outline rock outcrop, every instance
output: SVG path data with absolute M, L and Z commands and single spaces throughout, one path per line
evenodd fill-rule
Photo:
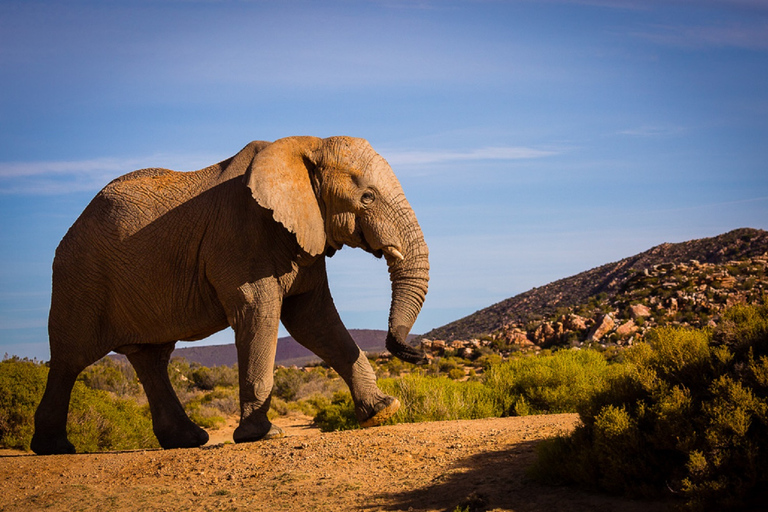
M 642 340 L 650 329 L 662 325 L 702 328 L 716 326 L 720 319 L 720 314 L 727 308 L 739 303 L 761 303 L 768 294 L 768 253 L 740 260 L 731 259 L 723 263 L 702 263 L 697 260 L 681 263 L 663 263 L 632 273 L 623 281 L 620 289 L 614 295 L 602 294 L 590 298 L 583 303 L 560 309 L 558 313 L 529 320 L 519 319 L 505 324 L 487 335 L 464 340 L 422 340 L 422 347 L 432 356 L 443 356 L 446 352 L 470 359 L 491 349 L 504 357 L 519 351 L 536 351 L 547 348 L 566 347 L 625 347 Z
M 466 317 L 424 334 L 424 338 L 449 340 L 479 338 L 495 333 L 512 324 L 524 325 L 551 316 L 564 309 L 574 310 L 594 297 L 614 297 L 620 294 L 631 280 L 638 280 L 651 275 L 667 277 L 654 285 L 672 292 L 681 291 L 680 284 L 674 276 L 675 272 L 682 273 L 710 268 L 706 265 L 724 266 L 730 261 L 745 261 L 768 253 L 768 232 L 744 227 L 719 236 L 672 244 L 665 243 L 637 255 L 572 276 L 526 292 L 500 302 Z M 722 294 L 739 287 L 739 278 L 731 274 L 713 273 L 705 284 Z M 656 304 L 641 303 L 649 311 L 639 308 L 635 318 L 652 316 Z M 690 295 L 693 291 L 682 289 L 683 293 Z M 685 309 L 676 296 L 679 308 Z M 701 294 L 707 290 L 697 290 Z M 564 329 L 569 329 L 564 322 Z

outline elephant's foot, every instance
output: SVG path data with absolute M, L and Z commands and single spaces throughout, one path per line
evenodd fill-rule
M 237 443 L 252 442 L 262 440 L 266 440 L 280 438 L 285 436 L 284 430 L 268 421 L 259 423 L 245 422 L 241 422 L 233 434 L 233 440 Z
M 155 431 L 155 434 L 162 448 L 167 449 L 199 447 L 207 443 L 209 439 L 208 433 L 202 428 L 190 421 L 185 423 L 184 428 L 177 427 L 170 429 L 165 429 L 162 431 Z
M 67 454 L 72 454 L 76 453 L 75 447 L 67 440 L 66 435 L 52 436 L 47 436 L 36 431 L 31 440 L 31 450 L 38 455 Z
M 368 418 L 359 422 L 361 427 L 366 428 L 382 425 L 384 423 L 397 412 L 400 406 L 400 402 L 395 398 L 391 396 L 386 396 L 383 400 L 377 403 L 373 408 L 373 414 Z

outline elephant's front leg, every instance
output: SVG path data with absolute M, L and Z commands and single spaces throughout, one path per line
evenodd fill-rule
M 236 336 L 236 345 L 238 356 L 240 404 L 241 408 L 241 421 L 233 435 L 233 439 L 237 443 L 280 437 L 284 434 L 280 428 L 272 425 L 266 416 L 270 406 L 270 396 L 273 385 L 273 374 L 279 324 L 279 316 L 281 303 L 279 299 L 273 298 L 268 301 L 243 307 L 235 316 L 233 326 Z
M 400 405 L 398 400 L 381 392 L 376 384 L 376 376 L 367 358 L 357 345 L 342 322 L 331 297 L 327 282 L 326 280 L 317 289 L 301 295 L 286 298 L 283 306 L 282 321 L 286 328 L 296 341 L 312 351 L 338 372 L 348 385 L 355 405 L 356 416 L 361 426 L 368 427 L 380 425 L 396 413 Z

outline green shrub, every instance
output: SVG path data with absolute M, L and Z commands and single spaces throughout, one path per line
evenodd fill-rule
M 237 387 L 229 387 L 217 386 L 209 391 L 198 395 L 188 400 L 184 405 L 185 411 L 193 422 L 204 428 L 216 429 L 224 425 L 227 417 L 238 413 L 239 409 L 239 392 Z
M 359 426 L 354 413 L 354 406 L 350 393 L 345 391 L 340 391 L 335 393 L 330 401 L 324 404 L 319 404 L 318 411 L 314 418 L 314 422 L 318 425 L 321 431 L 326 432 L 341 430 L 348 430 L 356 428 Z
M 394 379 L 382 379 L 378 383 L 382 391 L 399 399 L 402 405 L 399 411 L 390 419 L 388 423 L 406 423 L 460 419 L 471 419 L 498 416 L 500 412 L 487 387 L 480 382 L 458 382 L 444 376 L 427 376 L 415 374 L 410 374 Z M 354 428 L 358 426 L 354 413 L 354 405 L 348 392 L 336 393 L 330 402 L 317 404 L 319 411 L 314 420 L 323 431 L 341 430 Z
M 118 398 L 106 391 L 90 389 L 81 382 L 76 382 L 72 394 L 67 426 L 68 437 L 79 452 L 157 448 L 159 445 L 153 433 L 148 407 L 139 406 L 133 399 Z
M 475 360 L 475 364 L 481 367 L 486 370 L 492 367 L 498 365 L 502 363 L 502 359 L 500 355 L 495 353 L 490 353 L 488 354 L 484 354 L 480 356 Z
M 48 371 L 47 367 L 37 362 L 15 357 L 0 362 L 0 447 L 24 450 L 28 450 L 34 429 L 34 413 L 43 393 Z
M 408 370 L 412 370 L 416 366 L 410 363 L 404 362 L 395 357 L 392 357 L 377 367 L 375 367 L 375 371 L 378 378 L 391 377 L 397 377 Z
M 184 406 L 186 413 L 192 421 L 201 427 L 211 429 L 218 429 L 226 423 L 226 418 L 222 415 L 218 409 L 204 405 L 198 401 L 192 401 Z
M 202 405 L 216 409 L 226 416 L 237 414 L 239 411 L 239 388 L 235 387 L 229 387 L 217 386 L 212 390 L 205 393 L 197 399 Z
M 768 345 L 768 304 L 757 306 L 739 306 L 725 312 L 720 326 L 715 331 L 661 328 L 648 337 L 649 342 L 637 345 L 625 353 L 625 371 L 612 376 L 604 390 L 598 393 L 580 409 L 582 424 L 570 437 L 542 443 L 533 473 L 540 478 L 579 483 L 613 492 L 644 496 L 665 496 L 671 490 L 694 509 L 721 509 L 741 506 L 768 483 Z
M 228 366 L 224 365 L 211 367 L 207 367 L 203 366 L 198 363 L 192 363 L 190 366 L 190 373 L 189 378 L 192 384 L 200 390 L 209 391 L 217 387 L 234 387 L 238 385 L 238 373 L 236 365 Z
M 534 414 L 549 412 L 574 412 L 595 392 L 603 389 L 609 375 L 620 372 L 622 367 L 610 364 L 596 351 L 563 351 L 549 355 L 518 358 L 500 365 L 492 366 L 481 381 L 457 381 L 465 375 L 454 358 L 444 358 L 444 368 L 448 370 L 448 376 L 409 374 L 396 378 L 380 379 L 378 383 L 382 391 L 398 398 L 402 404 L 401 409 L 390 419 L 391 423 L 434 421 Z M 329 404 L 321 404 L 320 413 L 314 418 L 322 429 L 331 430 L 356 427 L 352 398 L 342 400 L 338 397 Z
M 212 369 L 204 366 L 196 366 L 191 369 L 190 375 L 192 384 L 197 388 L 201 390 L 208 391 L 212 390 L 215 386 L 214 373 Z
M 395 379 L 385 379 L 379 382 L 381 390 L 398 398 L 403 406 L 390 421 L 397 423 L 405 423 L 462 419 L 474 419 L 501 415 L 487 386 L 480 382 L 458 382 L 443 376 L 434 377 L 411 374 Z
M 128 361 L 115 359 L 110 357 L 105 357 L 86 368 L 78 377 L 78 380 L 83 382 L 88 388 L 108 391 L 120 396 L 128 396 L 140 394 L 141 390 L 138 379 L 134 370 Z
M 302 400 L 318 394 L 329 398 L 336 392 L 346 388 L 342 380 L 337 375 L 322 367 L 318 366 L 310 369 L 282 368 L 275 369 L 272 395 L 287 401 L 293 401 Z
M 551 413 L 574 412 L 596 392 L 603 389 L 609 376 L 621 370 L 618 365 L 610 365 L 600 353 L 590 350 L 561 350 L 553 354 L 533 357 L 519 357 L 490 368 L 484 376 L 484 383 L 489 388 L 503 415 L 518 415 Z
M 91 389 L 79 380 L 73 388 L 69 411 L 67 427 L 69 439 L 80 452 L 159 447 L 151 427 L 148 409 L 140 406 L 132 399 L 119 398 L 107 391 Z M 31 438 L 34 431 L 34 412 L 42 396 L 49 369 L 43 364 L 17 358 L 0 361 L 0 447 L 29 450 Z

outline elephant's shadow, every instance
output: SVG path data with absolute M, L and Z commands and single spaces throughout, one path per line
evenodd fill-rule
M 604 511 L 653 512 L 670 510 L 667 503 L 635 501 L 620 497 L 588 492 L 571 486 L 551 486 L 533 481 L 526 473 L 535 460 L 535 446 L 539 441 L 520 442 L 507 450 L 475 453 L 456 462 L 447 474 L 437 477 L 420 488 L 402 492 L 378 494 L 370 498 L 364 509 L 387 510 L 443 510 L 447 512 L 458 510 L 469 510 L 475 512 L 489 510 L 508 510 L 518 512 L 538 512 L 546 510 L 569 511 Z

